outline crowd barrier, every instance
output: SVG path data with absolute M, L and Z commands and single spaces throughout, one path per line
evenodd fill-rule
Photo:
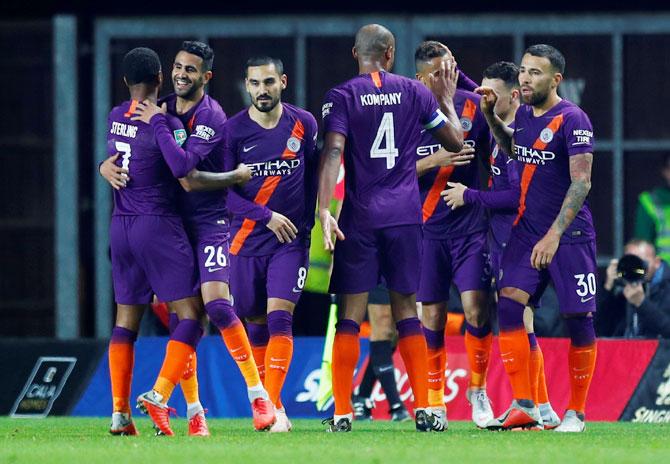
M 21 417 L 43 417 L 47 415 L 110 416 L 111 398 L 106 343 L 97 341 L 60 342 L 50 341 L 26 341 L 17 339 L 0 341 L 0 370 L 12 373 L 0 386 L 0 413 Z M 598 347 L 598 357 L 586 411 L 589 420 L 603 421 L 670 422 L 670 340 L 612 340 L 600 339 Z M 243 417 L 251 415 L 244 382 L 236 366 L 218 336 L 203 337 L 198 349 L 198 372 L 201 401 L 209 411 L 209 417 Z M 320 379 L 323 338 L 295 338 L 294 356 L 281 397 L 290 417 L 321 418 L 332 415 L 332 400 L 325 411 L 316 411 Z M 468 379 L 467 358 L 462 337 L 447 337 L 448 363 L 446 370 L 445 399 L 450 420 L 469 420 L 470 408 L 465 398 Z M 567 365 L 568 339 L 538 339 L 544 355 L 549 395 L 555 410 L 562 413 L 568 402 L 570 389 Z M 132 397 L 150 389 L 162 363 L 167 337 L 148 337 L 137 340 Z M 497 341 L 494 340 L 487 385 L 495 414 L 502 412 L 511 402 L 511 389 L 500 359 Z M 401 397 L 411 411 L 412 394 L 405 369 L 397 352 L 394 356 L 397 381 Z M 383 392 L 377 383 L 373 390 L 373 399 L 377 405 L 372 416 L 378 419 L 388 418 L 388 409 Z M 361 347 L 361 358 L 356 376 L 357 384 L 368 361 L 368 343 L 364 340 Z M 181 416 L 185 416 L 185 405 L 181 391 L 177 389 L 170 402 Z

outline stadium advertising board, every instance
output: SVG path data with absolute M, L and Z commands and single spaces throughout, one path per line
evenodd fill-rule
M 659 346 L 657 341 L 600 340 L 597 364 L 587 406 L 589 420 L 615 421 L 619 419 L 645 373 Z M 246 417 L 250 415 L 245 385 L 237 368 L 218 336 L 204 337 L 198 348 L 198 370 L 201 400 L 212 417 Z M 323 338 L 295 338 L 294 357 L 284 387 L 282 398 L 290 417 L 327 417 L 332 414 L 332 401 L 327 403 L 324 411 L 317 411 L 316 406 L 320 382 Z M 465 397 L 468 380 L 467 357 L 462 337 L 448 337 L 447 341 L 448 363 L 446 370 L 445 399 L 447 403 L 449 418 L 453 420 L 470 420 L 470 408 Z M 543 351 L 550 399 L 556 411 L 563 411 L 568 403 L 570 386 L 568 378 L 567 359 L 569 339 L 539 339 Z M 160 368 L 167 339 L 158 337 L 138 339 L 131 398 L 150 388 Z M 111 410 L 111 395 L 107 357 L 103 356 L 87 389 L 72 411 L 74 415 L 95 416 L 108 416 Z M 487 382 L 495 414 L 502 412 L 511 400 L 511 389 L 503 368 L 495 340 Z M 411 411 L 412 394 L 401 357 L 396 353 L 394 359 L 396 366 L 396 377 L 402 399 Z M 373 399 L 378 404 L 373 413 L 376 419 L 388 418 L 388 407 L 382 390 L 376 385 L 373 391 Z M 355 382 L 362 378 L 362 369 L 368 361 L 368 343 L 364 341 L 361 348 L 361 358 Z M 185 406 L 181 391 L 177 390 L 171 402 L 181 416 L 185 416 Z M 665 381 L 663 401 L 670 402 L 670 376 Z M 670 347 L 663 346 L 663 351 L 669 353 L 663 368 L 670 362 Z M 661 387 L 656 384 L 654 392 Z
M 660 423 L 670 423 L 670 340 L 664 340 L 659 343 L 659 348 L 656 353 L 639 385 L 623 413 L 621 420 L 635 422 Z

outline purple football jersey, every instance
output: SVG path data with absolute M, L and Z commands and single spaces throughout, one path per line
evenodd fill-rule
M 422 224 L 421 205 L 415 164 L 416 160 L 415 152 L 422 128 L 433 129 L 444 123 L 444 118 L 432 93 L 419 81 L 385 72 L 374 72 L 359 75 L 332 89 L 326 95 L 322 109 L 324 131 L 340 133 L 346 137 L 344 153 L 345 177 L 345 196 L 339 223 L 345 233 L 349 230 L 369 230 L 399 225 Z
M 576 105 L 566 100 L 562 100 L 542 116 L 534 117 L 531 105 L 522 105 L 515 115 L 514 150 L 517 161 L 523 165 L 520 186 L 521 190 L 519 212 L 516 220 L 518 233 L 533 241 L 539 241 L 550 228 L 559 213 L 567 191 L 571 183 L 569 167 L 569 157 L 580 153 L 593 153 L 593 128 L 587 115 Z M 588 201 L 585 201 L 577 215 L 561 238 L 561 242 L 578 242 L 592 240 L 596 237 Z
M 475 148 L 475 157 L 468 165 L 456 167 L 452 166 L 433 169 L 419 178 L 419 183 L 422 205 L 422 214 L 424 222 L 424 237 L 428 239 L 441 239 L 470 234 L 479 231 L 485 230 L 487 226 L 485 212 L 481 205 L 474 203 L 452 210 L 440 196 L 440 192 L 447 188 L 447 182 L 457 182 L 474 189 L 480 189 L 479 166 L 480 161 L 488 162 L 490 147 L 490 132 L 485 119 L 479 108 L 480 96 L 471 92 L 458 89 L 454 97 L 454 106 L 459 117 L 464 137 L 464 145 Z M 439 150 L 441 146 L 425 129 L 421 134 L 419 144 L 416 148 L 416 159 L 420 159 Z
M 127 101 L 112 109 L 108 117 L 107 150 L 109 155 L 120 154 L 116 161 L 116 166 L 128 168 L 130 180 L 125 188 L 113 191 L 114 197 L 113 215 L 144 215 L 179 216 L 176 207 L 177 183 L 167 165 L 155 140 L 154 130 L 151 125 L 131 120 L 136 101 Z M 178 139 L 184 130 L 180 121 L 173 117 L 167 117 L 167 124 Z
M 229 208 L 233 216 L 231 227 L 232 242 L 230 250 L 231 254 L 243 256 L 261 256 L 274 253 L 287 245 L 279 242 L 273 232 L 265 226 L 274 211 L 288 217 L 299 230 L 297 239 L 309 247 L 310 232 L 314 223 L 314 213 L 316 201 L 318 157 L 316 149 L 317 125 L 315 118 L 307 111 L 286 103 L 282 103 L 283 111 L 277 126 L 267 130 L 250 118 L 248 110 L 243 110 L 228 121 L 225 130 L 225 149 L 223 154 L 225 169 L 232 170 L 241 162 L 251 167 L 253 178 L 244 185 L 235 187 L 229 191 Z
M 222 154 L 223 148 L 223 137 L 224 127 L 227 117 L 219 103 L 208 95 L 204 95 L 200 102 L 184 114 L 177 114 L 176 109 L 177 95 L 171 94 L 163 100 L 167 104 L 168 112 L 181 120 L 189 136 L 181 148 L 201 158 L 196 167 L 199 171 L 220 172 L 224 171 Z M 193 224 L 227 222 L 226 197 L 226 189 L 213 191 L 187 193 L 180 189 L 179 198 L 179 209 L 185 222 Z

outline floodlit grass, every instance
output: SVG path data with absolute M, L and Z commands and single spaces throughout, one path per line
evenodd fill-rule
M 413 423 L 370 422 L 354 424 L 353 433 L 328 434 L 318 420 L 293 420 L 294 432 L 274 435 L 254 432 L 249 419 L 209 419 L 212 436 L 208 438 L 193 438 L 186 436 L 186 420 L 182 418 L 172 419 L 176 437 L 154 437 L 148 419 L 136 419 L 142 436 L 136 437 L 113 437 L 107 433 L 109 422 L 106 418 L 49 418 L 42 420 L 14 419 L 3 417 L 0 421 L 0 463 L 102 463 L 107 464 L 198 463 L 289 463 L 306 464 L 341 463 L 400 463 L 411 464 L 436 463 L 445 464 L 523 462 L 609 463 L 625 462 L 663 463 L 670 457 L 670 426 L 659 424 L 605 423 L 588 423 L 584 434 L 562 434 L 551 432 L 492 432 L 476 430 L 470 422 L 452 422 L 447 433 L 416 433 Z

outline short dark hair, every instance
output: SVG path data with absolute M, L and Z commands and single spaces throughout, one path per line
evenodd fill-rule
M 422 42 L 417 48 L 414 55 L 415 63 L 415 67 L 418 72 L 421 63 L 427 62 L 437 57 L 441 57 L 446 55 L 448 51 L 445 45 L 437 41 L 430 40 Z
M 202 72 L 212 71 L 214 56 L 214 52 L 212 48 L 205 43 L 198 41 L 184 41 L 178 51 L 184 51 L 190 54 L 198 56 L 202 59 L 203 63 L 203 67 Z
M 519 68 L 515 63 L 504 61 L 500 61 L 490 65 L 484 70 L 483 77 L 487 79 L 499 79 L 503 81 L 508 89 L 519 88 L 519 82 L 518 78 L 519 72 Z
M 284 72 L 284 67 L 283 63 L 280 59 L 267 56 L 256 56 L 248 59 L 246 63 L 245 70 L 245 75 L 248 74 L 248 68 L 251 67 L 261 66 L 273 64 L 277 72 L 281 76 Z
M 158 76 L 161 71 L 161 65 L 160 60 L 156 52 L 151 49 L 144 47 L 140 47 L 130 50 L 124 57 L 122 63 L 123 74 L 128 85 L 134 85 L 142 83 L 154 84 L 158 84 Z
M 538 57 L 544 57 L 548 59 L 555 70 L 562 74 L 565 69 L 565 59 L 561 52 L 553 46 L 545 44 L 536 44 L 528 47 L 523 53 Z

